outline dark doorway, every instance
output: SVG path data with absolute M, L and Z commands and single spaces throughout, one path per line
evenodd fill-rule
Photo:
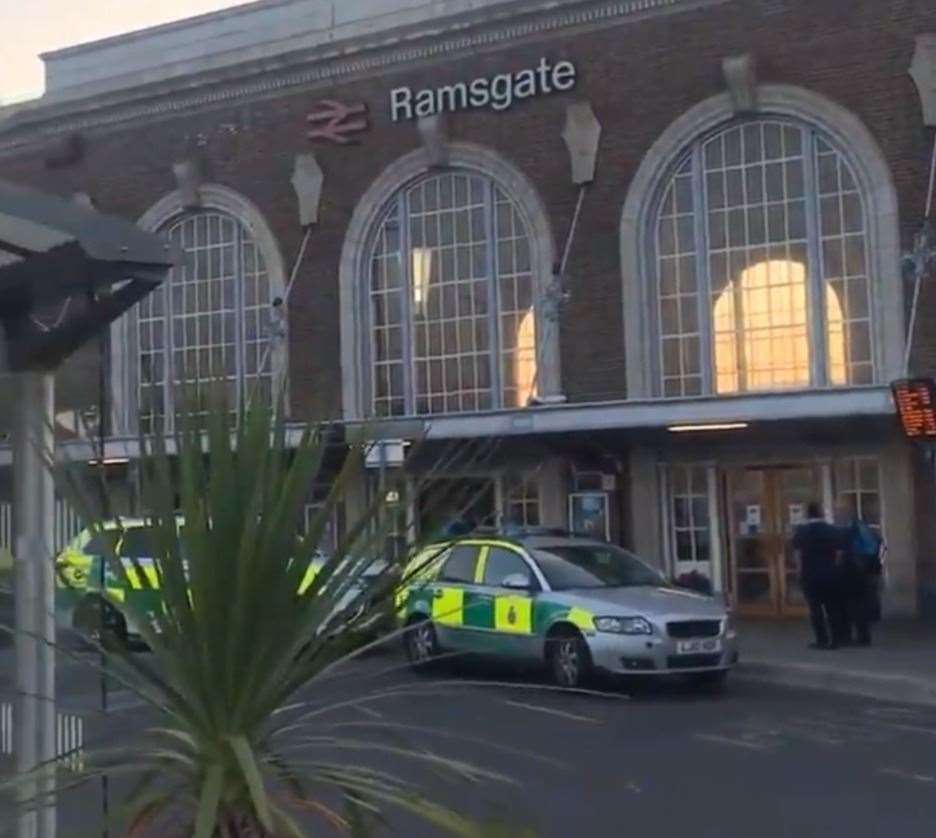
M 418 497 L 418 515 L 420 536 L 424 539 L 454 534 L 453 530 L 469 531 L 482 526 L 495 526 L 497 521 L 497 509 L 495 483 L 492 478 L 465 477 L 461 478 L 438 478 L 426 481 L 420 485 Z

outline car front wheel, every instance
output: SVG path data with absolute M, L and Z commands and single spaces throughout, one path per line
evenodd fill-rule
M 582 636 L 577 632 L 569 630 L 552 635 L 548 639 L 547 659 L 552 679 L 559 687 L 576 688 L 585 684 L 591 672 L 591 657 L 587 646 Z

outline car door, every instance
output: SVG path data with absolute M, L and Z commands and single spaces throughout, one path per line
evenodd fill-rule
M 444 648 L 465 649 L 470 645 L 466 636 L 466 611 L 470 614 L 471 610 L 466 608 L 468 596 L 474 583 L 479 555 L 482 545 L 478 543 L 460 543 L 452 547 L 431 587 L 432 593 L 432 618 L 439 642 Z
M 486 650 L 493 654 L 511 657 L 529 657 L 535 655 L 534 618 L 535 598 L 539 588 L 534 572 L 520 549 L 508 544 L 491 544 L 481 559 L 477 576 L 477 596 L 486 596 L 490 603 L 488 610 L 489 627 L 486 633 Z M 510 577 L 525 577 L 529 583 L 529 589 L 506 588 L 504 582 Z

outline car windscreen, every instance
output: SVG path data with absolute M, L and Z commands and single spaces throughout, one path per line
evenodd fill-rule
M 129 558 L 149 558 L 153 556 L 156 543 L 156 534 L 151 528 L 143 527 L 127 528 L 120 543 L 119 556 Z
M 83 549 L 83 553 L 88 556 L 97 556 L 108 555 L 115 549 L 120 533 L 116 530 L 108 530 L 93 534 Z
M 665 580 L 658 572 L 630 553 L 612 545 L 596 544 L 562 544 L 541 547 L 533 550 L 533 555 L 550 586 L 554 590 L 665 585 Z
M 151 527 L 133 527 L 125 529 L 119 545 L 118 555 L 122 558 L 127 558 L 136 560 L 145 559 L 152 559 L 157 551 L 159 543 L 159 532 Z M 182 553 L 183 565 L 187 565 L 187 559 L 184 541 L 180 539 L 179 548 Z

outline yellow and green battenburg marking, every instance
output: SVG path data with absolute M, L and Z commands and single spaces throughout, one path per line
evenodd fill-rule
M 439 626 L 484 630 L 507 635 L 532 635 L 545 634 L 554 623 L 561 621 L 568 622 L 585 632 L 594 632 L 594 618 L 591 613 L 580 608 L 549 602 L 548 593 L 535 598 L 515 593 L 491 594 L 437 582 L 435 578 L 445 556 L 443 551 L 437 546 L 419 554 L 408 566 L 404 576 L 408 583 L 397 591 L 395 603 L 399 617 L 404 621 L 413 614 L 429 615 Z M 483 580 L 488 549 L 487 544 L 480 550 L 473 582 L 480 585 Z M 439 554 L 437 561 L 431 561 L 433 551 Z

